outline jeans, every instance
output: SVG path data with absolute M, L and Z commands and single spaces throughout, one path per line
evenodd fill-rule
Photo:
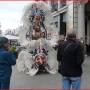
M 10 82 L 11 81 L 0 81 L 0 90 L 9 90 Z
M 74 90 L 80 90 L 81 84 L 81 77 L 63 77 L 62 80 L 62 89 L 65 90 L 71 90 L 69 89 Z

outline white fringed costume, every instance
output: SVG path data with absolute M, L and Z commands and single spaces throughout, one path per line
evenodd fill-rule
M 38 2 L 34 2 L 26 7 L 25 11 L 22 18 L 23 23 L 23 27 L 19 34 L 20 39 L 19 40 L 21 46 L 26 48 L 24 49 L 22 49 L 19 54 L 18 56 L 17 63 L 17 67 L 18 71 L 22 71 L 31 76 L 35 75 L 38 71 L 39 69 L 39 65 L 43 65 L 47 71 L 48 72 L 51 74 L 56 74 L 58 69 L 58 64 L 56 56 L 57 54 L 53 47 L 57 41 L 58 32 L 55 31 L 57 31 L 54 25 L 51 25 L 51 24 L 53 21 L 52 14 L 51 16 L 50 8 L 46 3 L 39 1 Z M 42 35 L 44 31 L 44 38 Z M 49 33 L 51 33 L 51 36 L 49 36 Z M 39 60 L 39 64 L 37 63 Z M 43 59 L 43 63 L 42 61 Z

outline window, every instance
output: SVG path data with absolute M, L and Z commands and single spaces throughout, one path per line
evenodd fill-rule
M 58 29 L 58 22 L 55 22 L 55 25 Z
M 58 2 L 55 0 L 51 0 L 51 2 L 52 12 L 57 11 L 58 11 Z
M 60 5 L 61 8 L 65 6 L 66 6 L 66 0 L 61 0 Z

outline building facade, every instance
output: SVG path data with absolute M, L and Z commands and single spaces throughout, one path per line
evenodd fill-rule
M 66 35 L 67 31 L 71 29 L 72 27 L 73 29 L 73 22 L 74 22 L 73 18 L 74 14 L 73 16 L 74 12 L 73 14 L 73 8 L 74 6 L 73 1 L 66 1 L 64 0 L 64 2 L 62 1 L 61 3 L 61 0 L 58 0 L 57 2 L 57 6 L 55 6 L 56 4 L 56 1 L 54 0 L 53 1 L 55 1 L 55 4 L 53 3 L 54 4 L 53 6 L 51 2 L 51 4 L 52 10 L 53 8 L 55 9 L 53 10 L 52 11 L 52 16 L 53 14 L 54 20 L 53 24 L 54 23 L 57 25 L 58 31 L 60 35 Z M 56 9 L 55 7 L 56 7 L 58 8 Z M 50 1 L 52 2 L 52 0 Z
M 60 1 L 62 0 L 58 0 L 57 3 L 55 0 L 51 0 L 50 2 L 52 8 L 51 12 L 52 10 L 52 14 L 54 18 L 54 22 L 52 23 L 56 24 L 56 25 L 58 29 L 59 34 L 62 35 L 66 35 L 66 33 L 70 30 L 75 30 L 77 34 L 77 38 L 80 39 L 84 40 L 86 44 L 90 44 L 90 3 L 89 5 L 88 0 L 84 2 L 73 2 L 76 0 L 72 1 L 68 1 L 70 0 L 62 2 Z
M 77 33 L 77 38 L 80 39 L 84 40 L 85 44 L 86 44 L 90 45 L 90 4 L 87 0 L 87 2 L 79 3 L 73 3 L 73 27 L 74 29 Z

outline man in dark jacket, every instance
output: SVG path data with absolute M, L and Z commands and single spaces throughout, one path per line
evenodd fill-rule
M 76 34 L 74 33 L 68 33 L 67 36 L 66 41 L 62 44 L 60 44 L 58 48 L 57 59 L 60 63 L 59 69 L 59 73 L 61 74 L 63 78 L 62 81 L 62 86 L 63 84 L 62 88 L 65 90 L 70 90 L 71 86 L 72 88 L 72 89 L 76 90 L 80 89 L 81 80 L 82 72 L 82 64 L 84 60 L 84 49 L 82 45 L 79 41 L 76 40 Z
M 12 67 L 11 66 L 16 64 L 16 60 L 13 54 L 8 51 L 9 49 L 9 43 L 8 39 L 4 37 L 0 37 L 0 90 L 9 90 L 10 83 L 10 79 L 12 71 Z

